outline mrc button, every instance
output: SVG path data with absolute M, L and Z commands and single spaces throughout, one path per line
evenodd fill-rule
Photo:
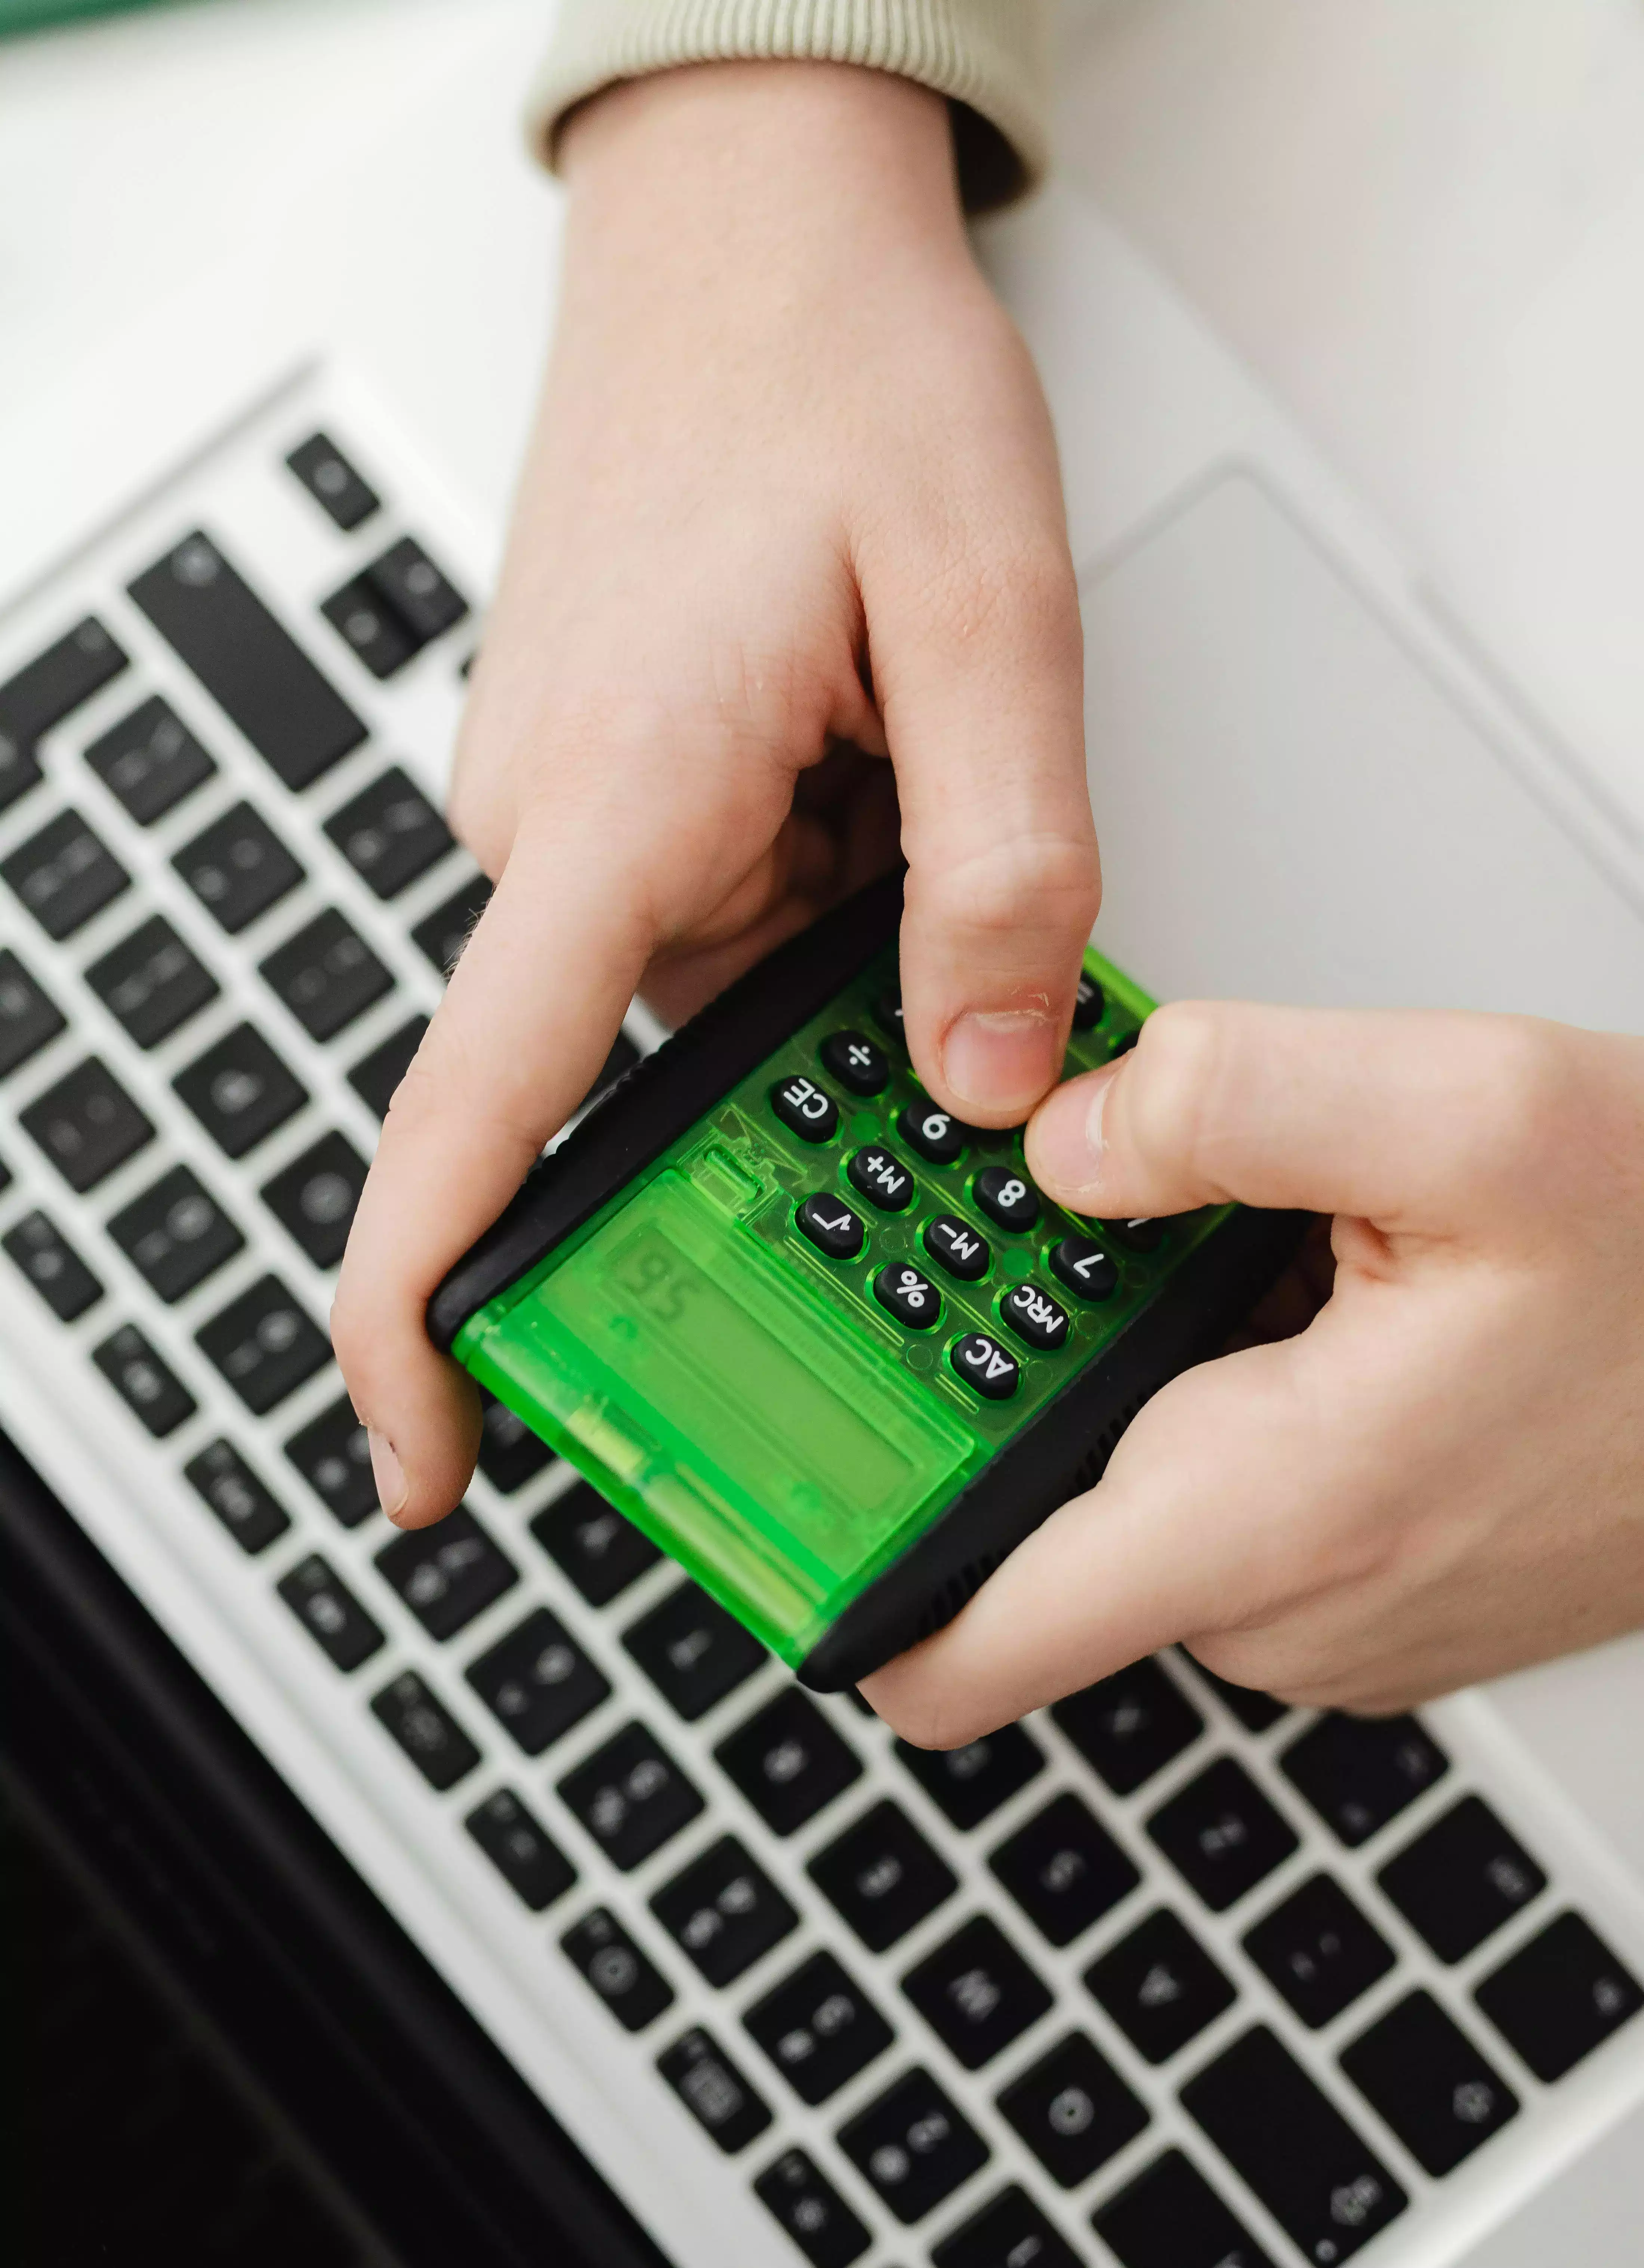
M 1069 1329 L 1069 1314 L 1053 1296 L 1030 1282 L 1021 1283 L 1006 1294 L 1000 1303 L 1000 1314 L 1015 1333 L 1032 1346 L 1046 1351 L 1058 1351 L 1065 1343 Z
M 1000 1400 L 1010 1398 L 1015 1392 L 1021 1373 L 1019 1363 L 997 1341 L 981 1333 L 969 1333 L 955 1344 L 950 1352 L 950 1365 L 958 1376 L 987 1399 Z
M 831 1138 L 838 1124 L 838 1109 L 831 1097 L 804 1076 L 796 1074 L 773 1086 L 770 1094 L 771 1107 L 779 1122 L 807 1143 L 819 1144 Z

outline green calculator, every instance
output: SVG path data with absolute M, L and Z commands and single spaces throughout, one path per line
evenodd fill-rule
M 1160 1384 L 1216 1347 L 1294 1249 L 1298 1218 L 1227 1206 L 1168 1219 L 1090 1220 L 1058 1210 L 1030 1182 L 1019 1130 L 980 1130 L 940 1110 L 921 1087 L 903 1044 L 896 942 L 903 895 L 899 875 L 859 895 L 769 958 L 637 1067 L 531 1174 L 511 1206 L 439 1286 L 428 1309 L 432 1336 L 816 1690 L 844 1688 L 948 1620 L 1007 1554 L 1063 1500 L 1095 1482 L 1128 1420 Z M 1096 1067 L 1132 1044 L 1153 1002 L 1093 950 L 1085 956 L 1065 1073 Z

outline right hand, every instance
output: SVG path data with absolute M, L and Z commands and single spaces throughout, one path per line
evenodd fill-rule
M 559 333 L 456 764 L 453 822 L 498 887 L 390 1112 L 356 1219 L 333 1315 L 334 1341 L 392 1519 L 420 1527 L 450 1510 L 471 1475 L 480 1418 L 473 1383 L 426 1338 L 424 1305 L 444 1272 L 494 1218 L 593 1080 L 635 990 L 676 1020 L 896 855 L 909 861 L 901 963 L 909 1045 L 937 1103 L 982 1124 L 1020 1123 L 1057 1078 L 1100 878 L 1083 765 L 1080 632 L 1053 440 L 1029 358 L 969 254 L 941 100 L 905 81 L 843 66 L 770 63 L 701 66 L 616 88 L 570 127 L 570 202 Z

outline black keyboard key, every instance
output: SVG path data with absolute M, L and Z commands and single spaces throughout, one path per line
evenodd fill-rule
M 322 602 L 321 612 L 365 667 L 380 681 L 386 681 L 409 662 L 418 650 L 417 643 L 400 618 L 363 577 L 350 579 Z
M 1247 1933 L 1242 1940 L 1244 1950 L 1307 2025 L 1316 2029 L 1328 2023 L 1391 1969 L 1396 1956 L 1390 1946 L 1332 1877 L 1314 1875 Z
M 871 2246 L 871 2234 L 805 2153 L 791 2148 L 754 2183 L 755 2191 L 787 2233 L 812 2268 L 850 2268 Z
M 658 2069 L 721 2150 L 731 2155 L 746 2146 L 770 2125 L 770 2112 L 745 2077 L 703 2029 L 695 2027 L 658 2058 Z
M 8 806 L 41 777 L 35 751 L 38 740 L 127 666 L 127 658 L 97 619 L 87 617 L 0 686 L 0 809 Z
M 1442 1962 L 1459 1962 L 1542 1891 L 1548 1880 L 1542 1869 L 1478 1797 L 1470 1794 L 1381 1869 L 1376 1879 L 1382 1890 Z
M 77 813 L 67 809 L 55 816 L 0 863 L 0 875 L 53 940 L 66 939 L 129 887 L 129 875 Z
M 1073 2188 L 1084 2181 L 1146 2128 L 1149 2112 L 1092 2043 L 1076 2032 L 1063 2040 L 1000 2094 L 998 2108 L 1051 2176 L 1062 2188 Z
M 653 2021 L 675 1999 L 673 1990 L 608 1910 L 598 1907 L 569 1930 L 561 1940 L 562 1949 L 626 2030 L 636 2033 Z
M 285 1443 L 285 1454 L 343 1526 L 352 1528 L 380 1507 L 372 1467 L 366 1428 L 359 1422 L 347 1397 L 343 1397 L 296 1433 Z
M 630 1722 L 558 1784 L 558 1794 L 615 1866 L 630 1872 L 703 1811 L 703 1799 L 644 1725 Z
M 1053 1296 L 1031 1281 L 1018 1284 L 1002 1297 L 999 1307 L 1001 1318 L 1013 1331 L 1028 1344 L 1041 1351 L 1057 1352 L 1065 1345 L 1071 1326 L 1068 1313 Z
M 958 1217 L 948 1213 L 928 1222 L 922 1235 L 925 1250 L 935 1262 L 949 1274 L 962 1281 L 980 1280 L 991 1263 L 991 1249 L 984 1237 Z
M 1049 1264 L 1058 1278 L 1079 1300 L 1092 1304 L 1110 1298 L 1118 1285 L 1117 1267 L 1102 1245 L 1087 1236 L 1069 1234 L 1049 1249 Z
M 8 1075 L 39 1051 L 47 1042 L 66 1028 L 66 1020 L 17 956 L 16 953 L 0 948 L 0 1078 Z
M 152 696 L 85 749 L 86 762 L 136 824 L 152 825 L 217 772 L 217 764 L 164 699 Z
M 1021 1367 L 1015 1358 L 993 1337 L 972 1331 L 958 1340 L 950 1350 L 950 1365 L 957 1375 L 976 1391 L 990 1400 L 1006 1400 L 1014 1395 L 1020 1382 Z
M 1218 1758 L 1147 1819 L 1147 1833 L 1213 1911 L 1222 1912 L 1298 1848 L 1296 1834 L 1238 1764 L 1226 1757 Z
M 392 609 L 420 646 L 442 634 L 468 615 L 468 605 L 416 540 L 402 536 L 365 570 L 365 580 Z
M 1078 979 L 1072 1022 L 1073 1028 L 1077 1031 L 1088 1031 L 1101 1021 L 1106 1005 L 1103 987 L 1095 977 L 1081 970 Z
M 240 1023 L 173 1079 L 174 1090 L 230 1160 L 239 1160 L 293 1115 L 308 1100 L 306 1091 L 258 1032 L 250 1024 Z
M 1274 2268 L 1269 2255 L 1258 2245 L 1193 2164 L 1179 2150 L 1170 2149 L 1094 2214 L 1093 2224 L 1099 2237 L 1124 2268 Z
M 797 1912 L 734 1837 L 721 1837 L 651 1898 L 652 1911 L 711 1986 L 727 1986 L 798 1926 Z
M 770 1657 L 761 1642 L 695 1583 L 688 1580 L 623 1632 L 623 1644 L 682 1717 L 694 1722 L 762 1667 Z
M 1138 1868 L 1076 1796 L 1063 1793 L 992 1854 L 989 1865 L 1051 1945 L 1065 1946 L 1130 1893 L 1141 1880 Z
M 940 1320 L 941 1299 L 933 1283 L 917 1268 L 898 1261 L 881 1269 L 873 1279 L 873 1292 L 879 1304 L 908 1329 L 925 1330 L 932 1328 Z
M 979 1824 L 1043 1771 L 1045 1758 L 1036 1744 L 1021 1726 L 1011 1724 L 957 1749 L 943 1751 L 922 1749 L 898 1739 L 895 1753 L 955 1827 L 966 1830 Z
M 287 467 L 342 531 L 351 532 L 380 508 L 380 497 L 323 431 L 318 431 L 286 456 Z
M 195 1333 L 195 1342 L 254 1416 L 267 1413 L 330 1359 L 329 1340 L 273 1275 L 264 1275 Z
M 108 1233 L 161 1300 L 173 1304 L 244 1248 L 244 1239 L 236 1226 L 188 1167 L 177 1167 L 109 1219 Z
M 1404 2211 L 1409 2199 L 1391 2175 L 1269 2029 L 1258 2026 L 1244 2035 L 1182 2090 L 1183 2104 L 1303 2254 L 1327 2268 L 1354 2255 Z
M 325 832 L 379 899 L 390 901 L 453 847 L 453 838 L 433 805 L 399 768 L 394 766 L 344 805 L 325 823 Z
M 462 1728 L 416 1671 L 403 1671 L 372 1699 L 372 1711 L 436 1792 L 446 1792 L 480 1763 L 480 1753 Z
M 336 1668 L 348 1673 L 375 1653 L 385 1642 L 382 1630 L 324 1558 L 316 1554 L 303 1558 L 277 1585 L 278 1593 Z
M 877 995 L 873 1005 L 873 1012 L 875 1020 L 889 1037 L 905 1049 L 905 1025 L 900 986 L 891 984 Z
M 1085 1973 L 1085 1985 L 1147 2062 L 1162 2063 L 1233 2004 L 1236 1995 L 1229 1980 L 1174 1913 L 1162 1909 L 1151 1915 L 1103 1955 Z
M 1520 2105 L 1512 2089 L 1429 1994 L 1419 1990 L 1406 1996 L 1341 2053 L 1342 2067 L 1428 2175 L 1447 2176 L 1517 2114 Z
M 353 1066 L 348 1075 L 351 1086 L 380 1119 L 386 1117 L 390 1102 L 422 1041 L 430 1019 L 415 1015 Z
M 1051 1993 L 991 1918 L 981 1916 L 969 1920 L 903 1977 L 903 1991 L 967 2070 L 977 2069 L 1041 2017 L 1053 2005 Z
M 941 2202 L 987 2161 L 988 2148 L 928 2072 L 916 2067 L 843 2126 L 837 2138 L 842 2149 L 900 2222 L 910 2226 Z
M 1360 1846 L 1445 1773 L 1449 1761 L 1414 1717 L 1368 1720 L 1331 1714 L 1321 1719 L 1281 1754 L 1281 1767 L 1301 1794 L 1348 1847 Z
M 561 1896 L 576 1881 L 576 1871 L 518 1795 L 509 1789 L 500 1789 L 470 1812 L 464 1823 L 472 1837 L 529 1911 L 539 1913 Z
M 845 1742 L 807 1696 L 795 1688 L 784 1691 L 714 1749 L 716 1760 L 774 1833 L 785 1836 L 796 1830 L 861 1776 L 862 1766 Z
M 333 1131 L 324 1136 L 262 1187 L 263 1201 L 316 1267 L 328 1270 L 340 1263 L 368 1169 L 366 1162 L 342 1134 Z
M 1169 1225 L 1168 1221 L 1151 1217 L 1132 1217 L 1124 1219 L 1103 1219 L 1100 1225 L 1109 1237 L 1128 1251 L 1140 1255 L 1151 1254 L 1161 1246 Z M 1116 1056 L 1124 1052 L 1135 1042 L 1132 1039 L 1120 1043 L 1113 1049 Z
M 1474 1996 L 1479 2007 L 1537 2078 L 1550 2084 L 1564 2075 L 1644 2007 L 1644 1990 L 1583 1918 L 1567 1911 L 1552 1921 L 1482 1983 Z
M 772 1085 L 769 1097 L 770 1108 L 780 1123 L 800 1139 L 813 1145 L 830 1139 L 838 1127 L 838 1108 L 832 1097 L 805 1076 L 794 1074 Z
M 1290 1713 L 1288 1705 L 1259 1690 L 1236 1685 L 1208 1670 L 1190 1654 L 1185 1655 L 1196 1675 L 1210 1688 L 1245 1730 L 1260 1734 Z
M 904 1141 L 930 1163 L 950 1166 L 960 1158 L 967 1143 L 974 1138 L 975 1129 L 929 1102 L 917 1102 L 905 1108 L 897 1120 L 897 1131 Z
M 479 1470 L 498 1492 L 513 1493 L 552 1462 L 552 1452 L 512 1409 L 482 1390 L 482 1427 L 477 1459 Z
M 892 2028 L 830 1953 L 816 1953 L 748 2010 L 744 2021 L 748 2030 L 805 2103 L 815 2106 L 829 2099 L 893 2043 Z
M 795 1220 L 800 1233 L 829 1258 L 846 1261 L 859 1257 L 867 1240 L 865 1220 L 843 1200 L 830 1194 L 812 1193 L 796 1209 Z
M 260 973 L 313 1040 L 323 1042 L 334 1037 L 393 987 L 389 971 L 339 911 L 328 908 L 260 963 Z
M 518 1581 L 518 1572 L 464 1505 L 460 1506 L 445 1519 L 431 1528 L 399 1534 L 374 1554 L 378 1571 L 432 1638 L 441 1642 L 453 1636 Z
M 832 1033 L 822 1041 L 817 1053 L 825 1070 L 852 1094 L 866 1097 L 880 1094 L 889 1082 L 892 1070 L 888 1057 L 869 1037 L 853 1028 Z
M 448 976 L 492 894 L 492 886 L 483 874 L 476 873 L 431 913 L 417 924 L 411 932 L 413 940 L 442 976 Z
M 19 1114 L 21 1124 L 77 1193 L 85 1194 L 153 1139 L 154 1127 L 98 1058 L 92 1057 L 77 1065 Z
M 807 1871 L 871 1953 L 884 1952 L 942 1904 L 956 1889 L 958 1877 L 894 1803 L 881 1800 L 851 1828 L 819 1852 Z
M 1054 1705 L 1053 1720 L 1115 1794 L 1128 1795 L 1191 1744 L 1204 1729 L 1202 1717 L 1155 1660 L 1143 1660 Z
M 880 1145 L 871 1145 L 855 1152 L 848 1160 L 846 1173 L 853 1187 L 879 1211 L 888 1212 L 903 1211 L 911 1203 L 916 1190 L 911 1172 L 889 1151 Z
M 288 789 L 304 788 L 365 739 L 366 727 L 203 532 L 195 531 L 129 585 L 129 595 Z
M 6 1252 L 61 1322 L 72 1322 L 102 1297 L 101 1284 L 43 1212 L 35 1210 L 20 1219 L 2 1241 Z
M 251 804 L 241 800 L 208 827 L 173 858 L 173 866 L 228 934 L 238 934 L 303 880 L 303 869 Z
M 1022 2190 L 1012 2184 L 932 2250 L 933 2268 L 1080 2268 L 1079 2257 Z
M 136 1326 L 127 1325 L 117 1330 L 93 1351 L 93 1361 L 153 1437 L 165 1438 L 195 1412 L 196 1403 L 144 1334 Z
M 85 980 L 136 1044 L 147 1049 L 157 1045 L 219 995 L 217 982 L 166 919 L 156 915 L 140 924 L 136 930 L 87 967 Z
M 1023 1233 L 1036 1226 L 1041 1211 L 1038 1192 L 1018 1167 L 997 1165 L 984 1167 L 976 1174 L 971 1189 L 976 1203 L 1000 1228 Z
M 229 1441 L 218 1438 L 186 1464 L 184 1476 L 247 1555 L 260 1553 L 291 1528 L 290 1518 L 269 1490 Z
M 585 1482 L 579 1481 L 530 1521 L 530 1532 L 590 1606 L 608 1604 L 661 1557 L 656 1546 Z
M 549 1609 L 540 1608 L 469 1665 L 467 1679 L 526 1754 L 536 1756 L 599 1705 L 610 1693 L 610 1684 Z

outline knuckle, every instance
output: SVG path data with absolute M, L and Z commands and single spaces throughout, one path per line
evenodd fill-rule
M 913 864 L 905 893 L 914 918 L 992 939 L 1013 939 L 1024 945 L 1039 939 L 1082 941 L 1088 934 L 1099 906 L 1100 888 L 1095 846 L 1049 830 L 1009 834 L 962 858 Z

